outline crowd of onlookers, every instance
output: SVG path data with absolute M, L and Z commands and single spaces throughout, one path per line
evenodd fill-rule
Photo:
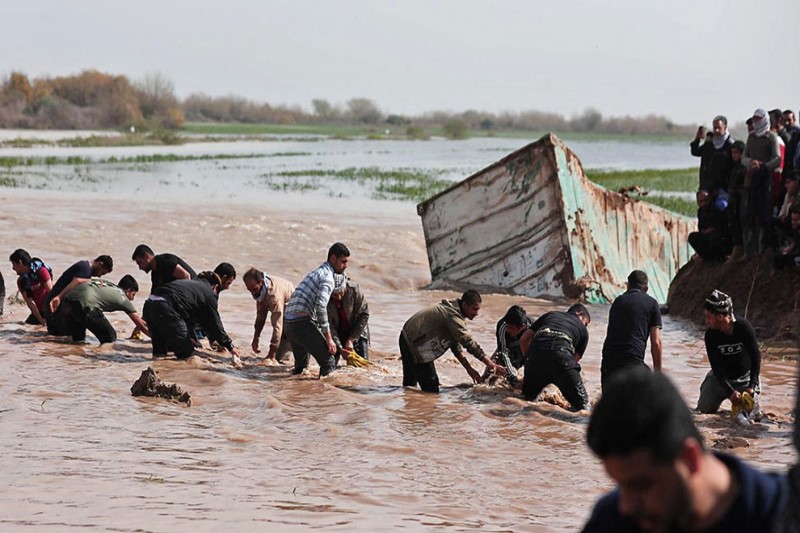
M 748 134 L 746 142 L 732 139 L 727 127 L 727 119 L 720 115 L 713 118 L 712 131 L 708 132 L 704 126 L 699 127 L 695 139 L 690 143 L 692 155 L 700 157 L 698 204 L 698 230 L 689 235 L 689 242 L 699 257 L 708 261 L 746 261 L 767 251 L 772 251 L 776 269 L 800 265 L 800 204 L 797 197 L 800 172 L 799 129 L 794 111 L 775 109 L 768 112 L 760 108 L 747 120 Z

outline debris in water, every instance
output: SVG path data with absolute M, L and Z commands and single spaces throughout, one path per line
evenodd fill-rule
M 167 384 L 162 382 L 158 377 L 157 373 L 152 367 L 148 367 L 140 376 L 132 386 L 131 389 L 132 396 L 143 396 L 160 397 L 186 404 L 191 407 L 192 403 L 190 394 L 186 391 L 183 391 L 177 384 Z

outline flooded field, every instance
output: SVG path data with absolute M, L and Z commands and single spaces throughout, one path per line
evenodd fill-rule
M 595 499 L 612 485 L 584 442 L 588 414 L 563 411 L 552 392 L 541 402 L 523 402 L 502 386 L 470 386 L 468 376 L 450 354 L 436 362 L 444 388 L 438 397 L 402 388 L 397 336 L 404 321 L 420 307 L 458 294 L 424 290 L 430 278 L 421 227 L 413 202 L 376 200 L 368 186 L 336 180 L 305 191 L 267 187 L 261 176 L 284 169 L 369 167 L 438 169 L 454 180 L 492 163 L 525 141 L 496 140 L 414 143 L 343 141 L 214 144 L 219 153 L 309 153 L 305 155 L 114 165 L 79 165 L 87 179 L 68 179 L 76 170 L 67 165 L 11 170 L 31 185 L 0 188 L 0 240 L 5 256 L 19 246 L 46 260 L 58 274 L 75 261 L 108 252 L 116 261 L 111 281 L 132 273 L 142 286 L 135 303 L 139 310 L 149 291 L 149 278 L 129 259 L 136 244 L 146 242 L 157 252 L 175 252 L 200 271 L 227 260 L 242 274 L 250 265 L 296 282 L 323 261 L 329 244 L 340 239 L 352 249 L 349 275 L 362 286 L 369 302 L 374 366 L 366 369 L 346 368 L 320 381 L 314 372 L 293 378 L 288 367 L 263 364 L 249 349 L 256 306 L 239 279 L 220 299 L 221 318 L 247 364 L 240 371 L 209 349 L 188 361 L 151 360 L 149 341 L 120 340 L 113 345 L 73 344 L 48 336 L 39 328 L 19 324 L 27 315 L 23 306 L 7 304 L 0 322 L 0 353 L 5 377 L 0 383 L 0 467 L 4 480 L 0 493 L 0 531 L 112 530 L 117 531 L 324 530 L 341 531 L 574 531 L 585 520 Z M 758 427 L 740 428 L 724 414 L 696 417 L 709 445 L 742 438 L 734 453 L 768 470 L 782 470 L 796 460 L 790 440 L 797 363 L 768 361 L 762 367 L 763 404 L 770 420 Z M 692 407 L 708 365 L 697 327 L 664 317 L 664 366 Z M 502 295 L 485 295 L 482 310 L 469 327 L 486 351 L 494 349 L 494 325 L 510 304 L 521 304 L 534 316 L 565 305 Z M 615 155 L 600 147 L 596 152 L 571 144 L 586 166 L 613 166 L 616 158 L 632 166 L 689 166 L 688 146 L 672 146 L 681 153 L 662 160 L 626 147 Z M 129 387 L 148 365 L 192 394 L 194 406 L 131 397 Z M 593 401 L 600 393 L 599 366 L 608 308 L 592 305 L 589 348 L 582 362 L 587 389 Z M 0 156 L 116 157 L 156 152 L 146 148 L 106 151 L 49 148 L 2 150 Z M 156 149 L 168 153 L 204 154 L 209 144 Z M 123 340 L 132 329 L 130 321 L 120 314 L 110 315 Z M 1 267 L 9 295 L 14 295 L 14 274 L 5 260 Z

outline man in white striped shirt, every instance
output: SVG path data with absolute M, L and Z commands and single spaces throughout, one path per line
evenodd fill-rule
M 337 242 L 330 247 L 326 262 L 306 276 L 296 288 L 286 308 L 284 326 L 287 337 L 291 343 L 295 362 L 293 374 L 300 374 L 308 367 L 309 355 L 313 356 L 320 368 L 320 378 L 332 372 L 336 366 L 334 356 L 337 350 L 330 331 L 327 312 L 328 301 L 337 284 L 344 282 L 344 272 L 347 267 L 350 251 L 343 243 Z

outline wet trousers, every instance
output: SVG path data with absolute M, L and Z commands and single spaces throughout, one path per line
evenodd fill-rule
M 423 392 L 439 393 L 439 381 L 434 362 L 424 363 L 415 363 L 409 342 L 405 334 L 401 332 L 399 340 L 399 344 L 403 369 L 403 386 L 413 387 L 419 385 Z
M 580 372 L 580 366 L 575 360 L 571 351 L 565 348 L 544 349 L 536 348 L 526 357 L 522 392 L 527 400 L 534 400 L 548 384 L 555 384 L 570 404 L 573 410 L 581 410 L 589 407 L 589 398 L 584 386 Z
M 173 351 L 178 359 L 188 359 L 193 354 L 194 348 L 192 340 L 192 333 L 184 318 L 179 315 L 168 301 L 164 300 L 147 300 L 144 305 L 143 314 L 143 319 L 147 323 L 151 338 L 153 357 L 166 356 L 169 351 Z
M 334 371 L 336 365 L 334 357 L 328 350 L 328 345 L 324 336 L 318 327 L 315 321 L 310 318 L 301 318 L 293 320 L 284 320 L 284 330 L 290 342 L 294 356 L 294 374 L 301 374 L 309 365 L 309 356 L 313 356 L 320 368 L 320 378 Z

